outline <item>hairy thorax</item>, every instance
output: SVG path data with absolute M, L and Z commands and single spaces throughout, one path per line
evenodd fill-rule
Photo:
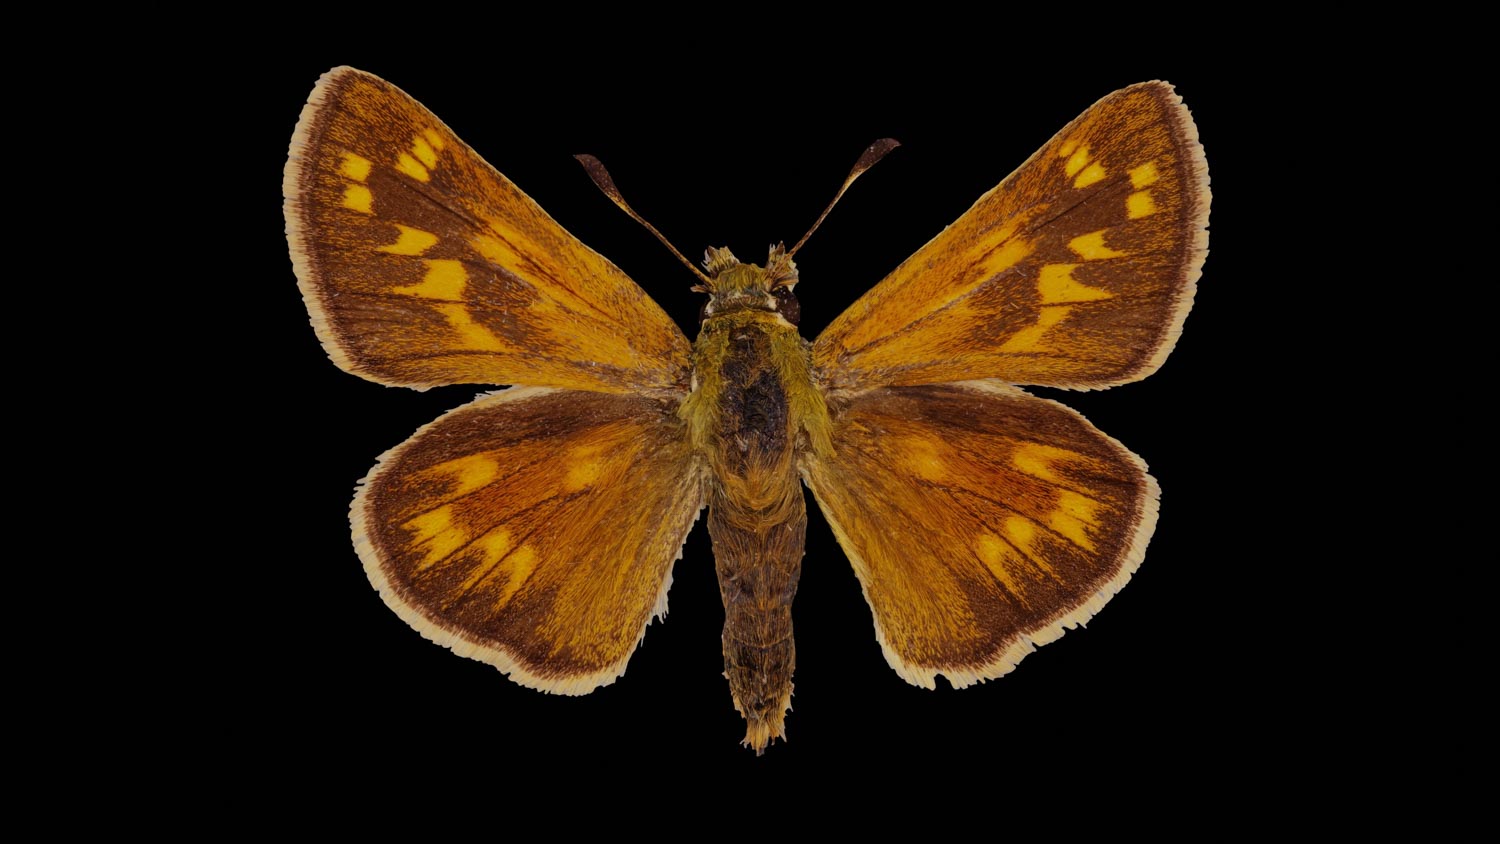
M 694 390 L 681 411 L 692 433 L 694 444 L 710 465 L 715 489 L 733 509 L 773 522 L 786 515 L 792 497 L 800 498 L 796 461 L 798 453 L 826 446 L 828 419 L 822 396 L 812 383 L 809 346 L 795 328 L 777 313 L 745 308 L 707 317 L 694 349 Z

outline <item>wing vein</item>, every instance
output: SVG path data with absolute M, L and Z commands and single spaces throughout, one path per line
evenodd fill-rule
M 861 354 L 894 340 L 903 339 L 902 335 L 920 329 L 926 323 L 940 316 L 1001 280 L 1011 276 L 1018 276 L 1031 267 L 1021 265 L 1008 268 L 980 282 L 942 306 L 894 330 L 873 339 L 862 346 L 846 351 L 849 356 Z M 1089 190 L 1078 192 L 1082 194 L 1077 200 L 1043 222 L 1034 226 L 1027 224 L 1024 228 L 1024 234 L 1031 235 L 1041 232 L 1058 220 L 1098 197 L 1107 189 L 1123 181 L 1122 177 L 1112 177 L 1098 186 L 1090 186 Z M 1012 218 L 1024 219 L 1031 210 L 1047 203 L 1037 202 L 1014 214 Z M 1015 235 L 990 250 L 998 249 L 1011 241 Z M 1127 220 L 1104 228 L 1113 228 L 1131 221 Z M 1116 302 L 1119 297 L 1113 297 L 1105 302 Z
M 419 183 L 408 179 L 397 179 L 398 183 L 430 204 L 455 216 L 470 229 L 483 232 L 502 242 L 519 258 L 526 263 L 527 267 L 535 276 L 546 279 L 548 284 L 564 291 L 583 303 L 604 322 L 623 328 L 629 328 L 625 321 L 616 318 L 593 303 L 590 299 L 543 268 L 532 259 L 528 251 L 517 248 L 516 244 L 484 220 L 470 216 L 466 209 L 456 208 L 447 204 Z M 533 289 L 538 286 L 526 278 L 508 269 L 481 257 L 479 262 L 490 269 L 510 275 Z M 579 311 L 569 308 L 574 314 Z M 580 248 L 589 248 L 580 244 Z

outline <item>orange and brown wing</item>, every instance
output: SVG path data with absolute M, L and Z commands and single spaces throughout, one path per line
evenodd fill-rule
M 370 578 L 389 606 L 424 636 L 461 654 L 495 665 L 523 685 L 556 693 L 583 694 L 620 676 L 652 616 L 664 614 L 671 568 L 704 501 L 702 477 L 671 404 L 623 395 L 527 387 L 486 395 L 439 418 L 383 457 L 364 482 L 351 511 L 355 544 Z
M 419 103 L 388 82 L 352 68 L 336 68 L 320 78 L 296 127 L 284 176 L 285 215 L 294 266 L 317 333 L 331 358 L 343 369 L 381 383 L 421 388 L 454 383 L 523 384 L 614 392 L 675 390 L 685 383 L 690 345 L 672 320 L 623 272 L 572 236 Z
M 1150 81 L 1107 95 L 1056 135 L 1030 159 L 833 322 L 814 342 L 814 357 L 830 387 L 837 390 L 995 378 L 1010 382 L 1082 389 L 1103 388 L 1146 377 L 1160 366 L 1173 346 L 1188 311 L 1207 248 L 1209 197 L 1207 167 L 1190 114 L 1168 84 Z
M 878 638 L 890 664 L 910 683 L 932 688 L 939 673 L 959 687 L 1005 674 L 1028 653 L 1092 616 L 1124 585 L 1141 562 L 1156 519 L 1158 490 L 1141 460 L 1068 408 L 996 382 L 965 383 L 876 389 L 834 409 L 833 455 L 809 455 L 802 472 L 855 568 L 875 617 Z

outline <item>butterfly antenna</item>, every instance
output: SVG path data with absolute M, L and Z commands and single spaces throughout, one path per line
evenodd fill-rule
M 574 156 L 583 166 L 596 186 L 620 208 L 654 235 L 686 266 L 706 284 L 712 285 L 712 280 L 687 259 L 652 225 L 631 208 L 618 190 L 606 168 L 595 156 L 585 154 Z
M 833 199 L 807 232 L 787 254 L 788 258 L 792 257 L 818 228 L 853 182 L 866 171 L 872 167 L 887 154 L 900 145 L 895 139 L 883 138 L 872 143 L 859 158 Z

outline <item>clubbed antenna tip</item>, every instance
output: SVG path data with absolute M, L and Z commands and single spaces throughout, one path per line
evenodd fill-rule
M 691 271 L 705 283 L 711 284 L 712 280 L 689 261 L 652 225 L 631 208 L 622 196 L 604 165 L 594 156 L 586 154 L 574 156 L 582 165 L 596 186 L 620 208 L 654 235 Z
M 793 257 L 823 221 L 849 187 L 859 176 L 872 167 L 888 153 L 899 146 L 899 142 L 891 138 L 883 138 L 872 143 L 859 158 L 833 199 L 803 237 L 787 253 L 788 258 Z

